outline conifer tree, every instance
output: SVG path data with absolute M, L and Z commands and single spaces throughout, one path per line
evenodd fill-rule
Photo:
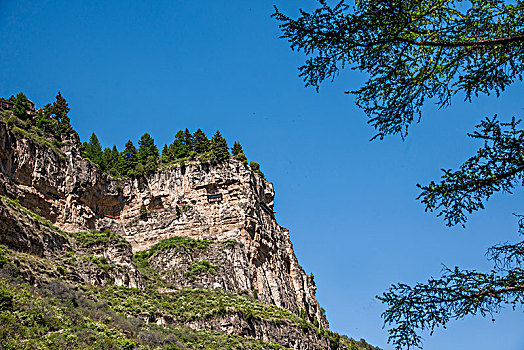
M 70 125 L 70 119 L 67 115 L 70 109 L 65 98 L 61 94 L 60 89 L 56 96 L 56 101 L 52 103 L 51 110 L 51 114 L 54 115 L 54 118 L 59 121 L 58 131 L 61 134 L 69 132 L 72 129 Z
M 232 153 L 234 157 L 242 162 L 246 165 L 247 165 L 247 158 L 244 153 L 242 147 L 239 142 L 235 141 L 233 146 L 232 149 Z
M 233 146 L 232 149 L 232 153 L 234 157 L 240 153 L 244 153 L 242 147 L 239 142 L 235 141 Z
M 217 130 L 211 141 L 211 151 L 216 160 L 216 161 L 220 163 L 228 160 L 230 156 L 229 152 L 228 151 L 227 141 L 222 137 L 221 133 Z
M 114 144 L 113 149 L 109 148 L 105 148 L 104 150 L 103 157 L 103 165 L 104 170 L 107 170 L 116 169 L 116 168 L 118 164 L 119 157 L 119 153 Z
M 160 162 L 163 163 L 169 163 L 170 161 L 170 152 L 168 147 L 167 144 L 164 144 L 160 158 Z
M 174 142 L 170 146 L 170 155 L 172 160 L 184 158 L 189 156 L 192 148 L 189 142 L 189 148 L 186 142 L 186 135 L 184 131 L 180 130 L 176 133 Z
M 25 120 L 27 117 L 27 111 L 29 110 L 30 106 L 28 98 L 22 93 L 24 92 L 19 92 L 15 98 L 13 100 L 13 114 L 17 117 Z
M 137 151 L 134 145 L 131 140 L 127 140 L 129 141 L 125 144 L 125 148 L 121 155 L 118 168 L 119 168 L 120 174 L 125 175 L 123 176 L 133 175 L 136 166 L 138 162 L 137 159 Z
M 112 166 L 112 156 L 111 149 L 109 148 L 105 148 L 103 154 L 103 158 L 102 169 L 105 170 L 110 169 Z
M 192 135 L 187 128 L 186 128 L 184 132 L 184 143 L 183 141 L 186 150 L 187 156 L 191 156 L 194 150 L 193 145 L 193 137 Z
M 143 166 L 145 171 L 148 172 L 156 170 L 158 165 L 159 153 L 158 149 L 154 142 L 154 140 L 147 132 L 139 139 L 139 147 L 137 157 L 139 165 L 140 164 Z
M 154 140 L 148 133 L 144 133 L 138 142 L 139 146 L 138 153 L 138 161 L 143 164 L 147 163 L 147 159 L 152 156 L 158 160 L 159 154 L 158 149 L 154 142 Z
M 96 165 L 103 168 L 103 157 L 102 148 L 100 143 L 95 133 L 93 132 L 90 138 L 88 143 L 84 143 L 84 156 Z
M 198 154 L 202 154 L 209 151 L 210 146 L 210 142 L 203 131 L 199 128 L 193 135 L 193 150 Z
M 113 146 L 112 150 L 111 150 L 114 167 L 116 168 L 120 158 L 120 153 L 117 148 L 116 145 L 113 145 Z

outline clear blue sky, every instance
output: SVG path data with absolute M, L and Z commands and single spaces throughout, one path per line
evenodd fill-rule
M 265 1 L 54 1 L 0 0 L 0 97 L 23 92 L 40 107 L 53 100 L 59 88 L 69 102 L 71 122 L 84 141 L 95 131 L 104 146 L 117 145 L 121 151 L 128 138 L 135 142 L 146 131 L 153 136 L 160 148 L 173 140 L 176 130 L 202 128 L 209 137 L 218 128 L 232 145 L 234 139 L 241 142 L 249 159 L 259 162 L 268 179 L 275 184 L 277 218 L 280 224 L 289 228 L 297 257 L 308 273 L 314 272 L 318 287 L 317 297 L 325 309 L 333 330 L 391 350 L 380 316 L 384 308 L 374 297 L 393 283 L 400 281 L 412 283 L 439 275 L 442 265 L 489 269 L 484 253 L 492 244 L 519 239 L 513 212 L 522 212 L 523 193 L 519 188 L 514 195 L 500 194 L 489 201 L 486 210 L 471 216 L 466 229 L 448 227 L 416 201 L 416 183 L 425 183 L 440 176 L 440 168 L 453 168 L 469 157 L 479 144 L 465 136 L 481 118 L 498 113 L 502 119 L 523 115 L 523 83 L 516 84 L 500 97 L 479 98 L 470 104 L 457 97 L 450 108 L 440 111 L 428 104 L 421 123 L 413 128 L 406 142 L 392 136 L 384 141 L 368 142 L 373 133 L 364 115 L 342 91 L 357 88 L 365 77 L 357 72 L 343 72 L 334 83 L 326 83 L 318 93 L 304 86 L 296 71 L 305 57 L 290 50 L 286 42 L 278 38 L 277 23 L 270 18 L 274 2 L 286 13 L 297 14 L 299 7 L 312 8 L 314 1 L 283 0 Z M 425 349 L 493 349 L 524 350 L 524 310 L 520 306 L 516 312 L 508 310 L 496 316 L 496 322 L 478 317 L 451 323 L 447 330 L 437 330 L 434 336 L 426 338 Z

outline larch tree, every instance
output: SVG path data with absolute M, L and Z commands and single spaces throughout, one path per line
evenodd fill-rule
M 499 94 L 516 81 L 521 81 L 524 68 L 524 1 L 478 0 L 358 0 L 353 6 L 342 1 L 331 7 L 325 0 L 319 0 L 319 7 L 312 12 L 300 11 L 298 18 L 292 18 L 275 9 L 274 18 L 279 21 L 283 38 L 288 40 L 292 49 L 304 52 L 308 58 L 299 70 L 307 86 L 318 88 L 325 79 L 333 80 L 342 69 L 355 69 L 368 74 L 368 80 L 359 88 L 344 92 L 354 94 L 358 106 L 365 112 L 379 139 L 395 134 L 406 137 L 411 123 L 420 121 L 422 105 L 431 101 L 441 108 L 448 107 L 455 95 L 460 94 L 468 101 L 481 94 Z M 389 339 L 397 349 L 422 347 L 421 331 L 444 327 L 449 321 L 477 314 L 484 315 L 496 313 L 505 305 L 524 305 L 524 242 L 497 245 L 488 250 L 488 257 L 495 263 L 492 271 L 484 273 L 473 270 L 446 269 L 442 276 L 414 286 L 398 283 L 378 297 L 388 307 L 382 315 L 389 328 Z M 524 185 L 524 131 L 516 118 L 504 123 L 491 116 L 481 121 L 469 136 L 483 141 L 483 147 L 455 171 L 446 170 L 439 181 L 422 186 L 419 198 L 428 211 L 435 211 L 450 225 L 465 224 L 468 214 L 483 208 L 485 201 L 496 192 L 511 192 L 514 187 Z M 524 222 L 520 219 L 520 234 L 524 233 Z

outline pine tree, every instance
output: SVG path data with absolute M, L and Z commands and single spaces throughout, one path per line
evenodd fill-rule
M 72 129 L 70 125 L 70 119 L 67 115 L 70 109 L 65 98 L 62 97 L 60 90 L 59 90 L 56 96 L 56 101 L 52 103 L 51 110 L 51 114 L 54 115 L 54 118 L 59 121 L 58 131 L 61 134 L 69 132 Z
M 159 153 L 158 149 L 154 142 L 154 140 L 147 132 L 139 139 L 139 147 L 137 157 L 139 165 L 140 163 L 144 168 L 145 172 L 150 172 L 156 170 L 158 165 Z
M 211 151 L 217 162 L 220 163 L 228 160 L 230 156 L 229 152 L 228 151 L 227 141 L 222 137 L 221 133 L 217 130 L 211 141 Z
M 163 163 L 169 163 L 170 161 L 170 152 L 168 147 L 167 144 L 164 144 L 160 158 L 160 162 Z
M 15 98 L 13 100 L 13 114 L 17 117 L 24 120 L 27 118 L 27 112 L 30 108 L 30 104 L 28 99 L 23 92 L 19 92 Z
M 138 162 L 137 159 L 137 151 L 134 145 L 131 140 L 127 140 L 129 141 L 125 144 L 125 148 L 121 155 L 118 168 L 121 175 L 127 176 L 135 174 L 134 173 L 135 168 Z
M 84 156 L 92 162 L 99 167 L 103 167 L 103 157 L 102 148 L 100 143 L 95 133 L 93 132 L 90 138 L 88 143 L 84 143 Z
M 105 148 L 103 154 L 103 159 L 102 168 L 103 170 L 107 170 L 111 168 L 112 164 L 112 156 L 111 149 L 109 148 Z
M 117 167 L 119 158 L 119 153 L 114 144 L 113 149 L 109 148 L 105 148 L 104 150 L 103 157 L 103 169 L 108 171 Z
M 114 167 L 116 168 L 120 158 L 120 153 L 117 148 L 116 145 L 113 145 L 113 146 L 112 150 L 111 150 Z
M 185 147 L 185 152 L 188 154 L 185 156 L 192 156 L 194 150 L 193 143 L 193 137 L 192 135 L 187 128 L 186 128 L 184 132 L 184 141 L 183 143 Z
M 210 142 L 203 131 L 199 128 L 193 135 L 193 150 L 198 154 L 202 154 L 208 152 L 210 147 Z
M 185 158 L 189 156 L 192 148 L 190 142 L 188 147 L 186 143 L 186 135 L 184 131 L 180 130 L 176 133 L 174 142 L 170 146 L 170 155 L 172 160 L 178 159 Z
M 235 158 L 240 161 L 247 165 L 247 158 L 244 153 L 242 147 L 239 142 L 237 142 L 235 141 L 232 149 L 232 153 Z
M 235 141 L 233 146 L 232 149 L 232 153 L 234 157 L 240 153 L 244 153 L 242 147 L 239 142 Z

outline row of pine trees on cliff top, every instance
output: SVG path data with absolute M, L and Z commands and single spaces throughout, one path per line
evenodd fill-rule
M 143 175 L 157 170 L 160 166 L 175 163 L 183 164 L 187 161 L 195 160 L 204 163 L 218 164 L 227 161 L 232 156 L 247 165 L 247 159 L 240 143 L 234 142 L 230 155 L 227 142 L 218 130 L 210 140 L 200 128 L 192 134 L 187 128 L 177 132 L 172 143 L 163 147 L 161 155 L 153 139 L 147 132 L 139 139 L 138 150 L 130 139 L 126 144 L 123 151 L 119 152 L 116 146 L 102 150 L 102 146 L 94 132 L 88 142 L 83 142 L 80 147 L 83 156 L 88 159 L 99 168 L 114 177 L 125 177 L 135 175 Z M 34 112 L 34 104 L 21 92 L 16 95 L 6 99 L 0 97 L 0 101 L 9 102 L 12 106 L 11 111 L 14 116 L 25 123 L 26 130 L 34 127 L 60 141 L 62 136 L 75 131 L 71 128 L 69 114 L 70 108 L 59 90 L 55 102 L 47 104 L 42 108 Z M 263 176 L 258 163 L 253 161 L 248 164 L 253 171 Z
M 25 122 L 26 129 L 34 126 L 46 133 L 58 138 L 62 135 L 70 133 L 73 130 L 70 124 L 70 120 L 68 116 L 70 109 L 65 98 L 62 96 L 60 90 L 56 96 L 56 100 L 52 103 L 48 103 L 42 108 L 32 113 L 32 103 L 22 91 L 15 96 L 12 96 L 6 99 L 0 97 L 0 101 L 5 101 L 10 103 L 13 105 L 12 112 L 14 116 Z
M 195 160 L 205 163 L 218 164 L 229 160 L 231 156 L 226 140 L 218 130 L 211 139 L 207 138 L 204 132 L 200 129 L 191 134 L 187 128 L 177 132 L 173 142 L 169 145 L 165 144 L 160 154 L 153 138 L 146 132 L 138 141 L 138 150 L 131 140 L 126 143 L 123 151 L 119 152 L 116 146 L 103 149 L 95 133 L 91 135 L 89 142 L 84 142 L 81 146 L 82 154 L 100 169 L 115 177 L 121 176 L 142 175 L 156 171 L 160 166 L 173 163 L 185 164 L 186 161 Z M 247 159 L 239 142 L 234 142 L 231 152 L 234 157 L 247 165 Z M 258 163 L 252 161 L 248 164 L 252 170 L 263 176 Z

